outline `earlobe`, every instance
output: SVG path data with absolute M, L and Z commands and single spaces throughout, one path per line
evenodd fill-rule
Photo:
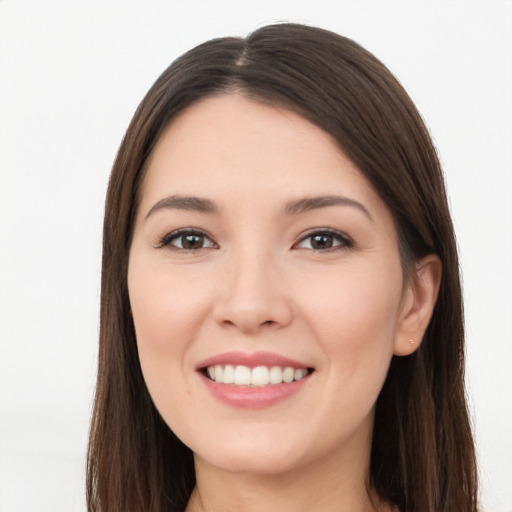
M 442 274 L 442 264 L 437 255 L 431 254 L 417 262 L 415 273 L 411 278 L 404 293 L 404 297 L 401 314 L 394 344 L 394 354 L 400 356 L 411 355 L 420 345 L 431 318 L 437 300 Z

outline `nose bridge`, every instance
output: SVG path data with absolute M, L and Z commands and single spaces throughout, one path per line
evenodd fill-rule
M 272 251 L 261 247 L 257 248 L 248 246 L 234 251 L 227 260 L 220 285 L 221 289 L 221 296 L 217 306 L 217 320 L 226 325 L 236 326 L 244 332 L 251 332 L 265 329 L 281 327 L 287 324 L 291 318 L 291 309 L 279 276 L 279 266 L 275 256 Z

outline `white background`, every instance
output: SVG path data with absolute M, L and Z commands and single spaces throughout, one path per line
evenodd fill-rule
M 402 81 L 427 121 L 442 158 L 459 242 L 466 298 L 468 346 L 468 386 L 479 452 L 484 511 L 512 512 L 512 338 L 510 331 L 512 280 L 512 3 L 508 1 L 378 1 L 225 1 L 190 1 L 101 3 L 0 2 L 0 512 L 84 512 L 84 462 L 96 364 L 99 304 L 100 244 L 103 202 L 109 171 L 119 143 L 136 106 L 156 78 L 172 60 L 191 47 L 215 36 L 242 35 L 266 23 L 287 20 L 319 25 L 355 39 L 377 55 Z

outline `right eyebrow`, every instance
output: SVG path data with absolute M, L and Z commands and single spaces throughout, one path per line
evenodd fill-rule
M 288 215 L 300 214 L 309 211 L 322 208 L 334 206 L 347 206 L 355 208 L 362 212 L 370 221 L 375 222 L 369 211 L 363 206 L 363 204 L 355 200 L 344 196 L 333 195 L 323 196 L 305 197 L 290 202 L 285 205 L 284 213 Z
M 202 213 L 215 214 L 219 214 L 219 209 L 215 203 L 208 199 L 194 196 L 188 196 L 174 195 L 162 199 L 153 205 L 145 217 L 146 219 L 156 212 L 165 209 L 173 209 L 193 211 Z

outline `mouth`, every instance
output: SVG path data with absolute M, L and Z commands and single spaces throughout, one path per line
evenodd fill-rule
M 207 389 L 214 397 L 229 406 L 246 409 L 261 409 L 273 406 L 296 395 L 303 396 L 301 390 L 307 389 L 312 375 L 316 370 L 303 361 L 294 360 L 279 354 L 263 351 L 252 353 L 233 351 L 219 354 L 202 361 L 197 365 L 196 369 Z
M 262 365 L 252 367 L 243 365 L 221 364 L 215 364 L 201 368 L 200 372 L 208 379 L 219 384 L 223 384 L 230 385 L 234 387 L 257 388 L 268 387 L 284 384 L 288 384 L 299 381 L 307 377 L 314 371 L 313 368 L 298 368 L 290 366 L 276 366 L 278 365 L 266 366 Z

